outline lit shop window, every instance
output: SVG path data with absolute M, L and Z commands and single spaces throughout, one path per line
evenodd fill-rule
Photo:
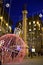
M 29 25 L 31 25 L 31 22 L 29 22 Z
M 35 30 L 36 30 L 36 28 L 32 29 Z
M 31 29 L 28 30 L 31 31 Z
M 33 24 L 35 24 L 35 21 L 33 21 Z

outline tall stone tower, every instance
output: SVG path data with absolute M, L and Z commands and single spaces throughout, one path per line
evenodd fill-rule
M 27 45 L 27 13 L 28 13 L 25 6 L 24 7 L 22 12 L 23 16 L 23 24 L 22 22 L 23 28 L 22 26 L 23 34 L 23 39 Z

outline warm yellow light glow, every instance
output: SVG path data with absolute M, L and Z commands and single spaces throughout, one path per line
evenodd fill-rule
M 0 18 L 1 19 L 3 19 L 2 15 Z
M 3 17 L 1 15 L 0 17 L 1 21 L 3 21 Z
M 29 22 L 29 25 L 31 25 L 31 22 Z
M 37 20 L 37 24 L 39 27 L 40 29 L 40 24 Z
M 11 26 L 9 26 L 10 31 L 11 33 Z
M 35 21 L 33 21 L 33 24 L 35 24 Z
M 31 31 L 31 29 L 28 30 Z
M 8 26 L 8 23 L 6 23 L 6 26 Z
M 37 23 L 38 24 L 39 24 L 38 20 Z

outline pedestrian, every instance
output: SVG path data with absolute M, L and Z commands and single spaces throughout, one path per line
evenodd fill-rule
M 13 61 L 14 58 L 14 53 L 13 51 L 11 55 Z
M 32 46 L 30 46 L 29 49 L 29 54 L 32 59 Z

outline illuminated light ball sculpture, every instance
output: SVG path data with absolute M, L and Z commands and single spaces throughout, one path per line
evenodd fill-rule
M 3 63 L 12 63 L 21 62 L 25 56 L 26 54 L 26 45 L 22 39 L 14 34 L 7 34 L 5 35 L 0 37 L 0 46 L 2 47 L 0 47 L 2 50 L 2 57 Z

